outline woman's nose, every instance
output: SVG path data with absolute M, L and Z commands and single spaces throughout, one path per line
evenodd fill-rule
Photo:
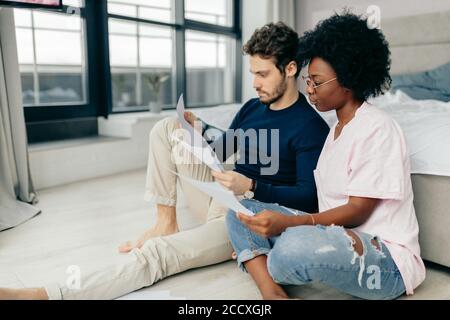
M 310 95 L 314 94 L 315 90 L 315 89 L 311 87 L 313 86 L 308 85 L 306 87 L 306 92 Z

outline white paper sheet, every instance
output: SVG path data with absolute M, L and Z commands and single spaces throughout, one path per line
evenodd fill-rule
M 172 135 L 173 139 L 177 141 L 185 150 L 189 152 L 193 155 L 199 160 L 204 163 L 213 170 L 223 172 L 223 168 L 222 164 L 218 161 L 217 157 L 214 152 L 211 148 L 204 147 L 200 147 L 186 143 L 186 142 L 180 139 L 176 135 Z
M 176 107 L 178 119 L 183 129 L 187 131 L 189 139 L 189 141 L 181 141 L 178 137 L 174 136 L 174 138 L 180 142 L 186 150 L 193 154 L 196 158 L 205 163 L 209 167 L 213 170 L 223 172 L 224 169 L 216 154 L 206 141 L 201 134 L 192 127 L 184 118 L 185 108 L 184 104 L 183 95 L 181 95 L 178 101 L 177 108 Z
M 254 213 L 242 205 L 234 194 L 230 191 L 225 188 L 217 182 L 204 182 L 192 179 L 183 175 L 177 173 L 178 176 L 213 198 L 213 199 L 236 212 L 240 212 L 250 216 L 254 216 Z

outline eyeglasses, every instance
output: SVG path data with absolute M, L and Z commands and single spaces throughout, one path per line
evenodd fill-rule
M 311 89 L 316 90 L 317 88 L 337 79 L 336 77 L 319 84 L 315 84 L 315 82 L 308 76 L 302 76 L 302 78 L 306 83 L 307 86 L 313 88 Z

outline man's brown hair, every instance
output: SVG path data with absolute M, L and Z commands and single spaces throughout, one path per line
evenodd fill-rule
M 278 22 L 276 23 L 269 23 L 258 29 L 256 29 L 249 41 L 243 46 L 243 52 L 251 56 L 258 55 L 265 59 L 273 58 L 276 66 L 284 76 L 286 66 L 292 61 L 297 62 L 298 69 L 295 77 L 297 78 L 300 72 L 299 64 L 296 59 L 298 44 L 298 33 L 282 22 Z

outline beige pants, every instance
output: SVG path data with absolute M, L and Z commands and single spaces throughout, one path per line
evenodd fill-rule
M 227 234 L 224 218 L 226 212 L 225 208 L 212 201 L 210 197 L 192 187 L 181 179 L 180 184 L 192 213 L 205 217 L 206 223 L 196 228 L 171 235 L 151 239 L 145 242 L 141 249 L 134 249 L 128 254 L 124 254 L 115 263 L 100 270 L 86 274 L 81 273 L 80 284 L 79 288 L 66 284 L 51 284 L 45 287 L 50 299 L 113 299 L 154 283 L 171 275 L 193 268 L 219 263 L 230 259 L 233 250 Z M 201 181 L 212 181 L 210 170 L 206 165 L 187 163 L 174 163 L 172 153 L 178 142 L 171 137 L 177 127 L 177 121 L 173 118 L 167 118 L 157 123 L 150 133 L 150 142 L 145 198 L 159 204 L 176 206 L 177 177 L 174 171 Z

